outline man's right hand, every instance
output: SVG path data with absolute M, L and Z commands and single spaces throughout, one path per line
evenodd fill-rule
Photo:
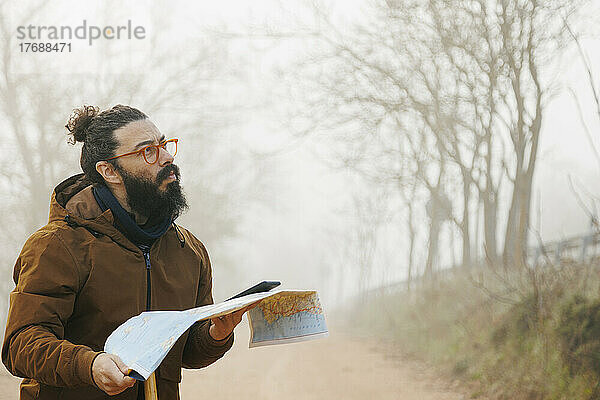
M 92 367 L 92 374 L 94 381 L 99 388 L 109 395 L 115 395 L 122 392 L 135 384 L 135 379 L 127 376 L 128 370 L 119 357 L 113 354 L 103 353 L 95 358 Z

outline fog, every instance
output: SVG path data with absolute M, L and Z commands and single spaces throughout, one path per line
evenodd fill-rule
M 344 259 L 342 246 L 356 222 L 352 207 L 355 197 L 367 198 L 375 192 L 354 179 L 351 171 L 331 166 L 326 157 L 334 158 L 335 150 L 318 136 L 297 139 L 289 121 L 294 112 L 294 100 L 286 95 L 291 74 L 284 77 L 286 70 L 294 68 L 314 45 L 309 32 L 319 27 L 309 4 L 289 4 L 273 1 L 247 3 L 232 1 L 208 4 L 108 2 L 91 7 L 63 2 L 40 6 L 33 2 L 3 5 L 5 33 L 13 34 L 19 24 L 79 26 L 84 19 L 90 24 L 107 25 L 129 20 L 145 27 L 145 40 L 100 41 L 87 45 L 79 42 L 70 54 L 23 54 L 9 48 L 8 78 L 27 87 L 51 91 L 47 102 L 41 101 L 22 118 L 43 112 L 52 115 L 52 121 L 47 121 L 48 140 L 60 144 L 57 148 L 62 170 L 47 179 L 39 193 L 47 195 L 62 178 L 80 171 L 77 161 L 79 148 L 68 147 L 62 126 L 72 109 L 86 103 L 105 108 L 121 102 L 135 106 L 152 103 L 151 118 L 163 133 L 183 139 L 177 161 L 183 170 L 184 185 L 191 179 L 220 197 L 218 220 L 227 221 L 228 227 L 211 227 L 194 213 L 181 219 L 202 239 L 204 230 L 212 233 L 205 239 L 215 263 L 215 293 L 223 298 L 232 290 L 266 278 L 281 280 L 286 286 L 317 288 L 331 304 L 357 291 L 356 260 Z M 589 217 L 577 202 L 569 181 L 597 196 L 600 190 L 598 167 L 569 89 L 588 100 L 590 93 L 576 49 L 570 46 L 556 68 L 557 92 L 546 107 L 533 200 L 533 226 L 541 228 L 541 237 L 548 240 L 584 233 L 589 229 Z M 399 262 L 407 248 L 401 234 L 390 227 L 377 234 L 381 246 L 370 287 L 405 279 L 406 266 Z M 360 19 L 369 4 L 358 1 L 320 5 L 343 26 Z M 5 122 L 2 155 L 5 185 L 18 186 L 21 182 L 11 180 L 11 169 L 19 169 L 21 159 L 13 159 L 17 139 Z M 583 42 L 591 65 L 600 65 L 599 39 L 587 35 Z M 188 189 L 192 209 L 216 207 L 205 193 Z M 20 231 L 12 238 L 7 263 L 17 255 L 19 246 L 31 232 Z M 598 133 L 598 122 L 589 116 L 595 111 L 591 101 L 583 101 L 581 106 L 592 133 Z M 164 99 L 154 99 L 153 83 L 160 87 L 174 86 L 174 93 Z M 145 76 L 145 87 L 128 87 L 127 76 Z M 181 81 L 193 82 L 193 92 L 180 94 Z M 176 127 L 192 117 L 197 125 L 178 132 Z M 110 86 L 115 76 L 124 76 L 115 92 Z M 37 212 L 36 226 L 44 225 L 45 212 Z M 82 78 L 82 86 L 71 84 L 73 75 Z M 28 138 L 34 151 L 40 151 L 33 136 Z M 28 98 L 17 99 L 26 111 Z M 387 247 L 385 235 L 395 238 Z M 181 70 L 179 74 L 171 73 L 170 68 Z M 53 103 L 50 98 L 60 98 L 60 103 Z M 148 68 L 148 60 L 158 60 Z
M 181 138 L 175 163 L 179 165 L 191 209 L 178 220 L 206 244 L 212 261 L 216 302 L 261 280 L 280 280 L 285 288 L 316 289 L 331 317 L 345 303 L 377 287 L 402 284 L 409 278 L 407 204 L 419 207 L 411 217 L 416 230 L 412 278 L 426 274 L 428 240 L 425 183 L 412 199 L 396 195 L 387 178 L 373 160 L 383 160 L 386 152 L 369 153 L 369 141 L 359 142 L 352 133 L 372 126 L 365 115 L 373 110 L 364 105 L 354 121 L 327 119 L 338 109 L 347 116 L 352 105 L 324 104 L 329 92 L 317 97 L 315 88 L 329 78 L 329 89 L 349 84 L 342 77 L 344 64 L 330 63 L 330 45 L 351 45 L 360 32 L 376 32 L 378 12 L 371 1 L 307 2 L 259 1 L 188 2 L 178 1 L 110 1 L 93 3 L 57 1 L 48 3 L 29 1 L 1 4 L 2 49 L 2 138 L 0 173 L 3 210 L 0 214 L 3 287 L 1 306 L 6 310 L 14 261 L 27 237 L 46 223 L 50 193 L 60 181 L 81 171 L 78 161 L 80 146 L 69 146 L 64 125 L 73 109 L 87 103 L 105 109 L 117 104 L 127 104 L 145 111 L 165 136 Z M 600 122 L 585 68 L 575 43 L 569 42 L 541 62 L 543 83 L 547 85 L 532 190 L 528 236 L 530 245 L 589 233 L 591 216 L 597 216 L 600 191 L 600 162 L 592 147 L 600 148 Z M 78 26 L 83 22 L 100 26 L 126 24 L 128 20 L 145 29 L 145 39 L 96 40 L 92 44 L 76 39 L 71 53 L 21 53 L 18 48 L 17 25 Z M 458 225 L 442 218 L 439 227 L 439 251 L 431 263 L 436 271 L 460 264 L 462 250 Z M 577 14 L 572 23 L 596 80 L 600 66 L 600 38 L 590 28 L 596 7 L 590 2 L 586 13 Z M 470 226 L 473 265 L 486 257 L 483 218 L 475 199 Z M 511 195 L 499 192 L 497 246 L 501 254 Z M 446 192 L 456 216 L 462 213 L 462 194 L 451 169 Z M 420 121 L 397 123 L 409 132 L 417 132 Z M 365 74 L 360 86 L 371 80 L 373 88 L 383 83 Z M 437 154 L 421 151 L 433 166 Z M 510 186 L 510 178 L 499 178 L 501 189 Z M 409 169 L 398 173 L 410 185 Z M 402 151 L 392 165 L 403 164 Z M 353 158 L 364 149 L 367 157 Z M 378 87 L 371 98 L 386 90 Z M 359 99 L 362 88 L 357 85 L 355 90 Z M 385 129 L 385 122 L 372 129 Z

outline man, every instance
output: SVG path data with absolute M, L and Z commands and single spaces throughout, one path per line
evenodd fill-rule
M 118 105 L 100 113 L 98 107 L 86 106 L 75 110 L 66 126 L 72 136 L 71 143 L 83 142 L 80 164 L 84 172 L 67 179 L 56 187 L 51 199 L 49 222 L 29 238 L 16 261 L 14 272 L 16 287 L 10 296 L 10 306 L 1 358 L 11 373 L 22 378 L 20 399 L 106 399 L 144 399 L 143 385 L 128 376 L 128 368 L 116 355 L 102 353 L 104 342 L 112 331 L 129 318 L 147 310 L 181 310 L 213 303 L 210 260 L 204 245 L 188 231 L 173 222 L 188 206 L 179 182 L 181 173 L 173 162 L 179 140 L 165 138 L 144 113 L 131 107 Z M 156 372 L 158 395 L 161 400 L 178 399 L 181 368 L 202 368 L 219 359 L 233 345 L 233 331 L 247 308 L 226 316 L 194 324 L 175 344 Z

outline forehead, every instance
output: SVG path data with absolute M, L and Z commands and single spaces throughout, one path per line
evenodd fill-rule
M 119 150 L 131 150 L 139 143 L 148 141 L 152 141 L 152 143 L 159 143 L 160 139 L 162 135 L 158 129 L 149 119 L 133 121 L 114 131 L 115 136 L 119 144 Z

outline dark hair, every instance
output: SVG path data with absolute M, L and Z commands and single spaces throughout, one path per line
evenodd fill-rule
M 96 163 L 114 156 L 119 143 L 114 135 L 114 131 L 134 121 L 148 119 L 147 115 L 135 108 L 119 104 L 108 110 L 100 112 L 98 107 L 86 105 L 74 110 L 65 126 L 69 132 L 69 143 L 84 142 L 81 152 L 80 165 L 87 178 L 94 184 L 104 184 L 104 179 L 96 170 Z M 114 166 L 117 160 L 113 160 Z

